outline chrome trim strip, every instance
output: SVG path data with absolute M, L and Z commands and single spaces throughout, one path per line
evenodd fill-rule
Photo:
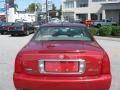
M 39 66 L 38 64 L 39 68 L 38 66 L 40 74 L 81 74 L 85 73 L 86 65 L 86 64 L 85 60 L 81 59 L 76 60 L 72 60 L 64 59 L 65 60 L 57 59 L 59 60 L 53 59 L 47 59 L 43 60 L 44 59 L 38 61 Z M 67 73 L 55 72 L 46 72 L 44 68 L 44 65 L 46 61 L 53 62 L 67 62 L 65 61 L 72 62 L 79 62 L 79 72 L 67 72 L 69 73 L 65 72 Z

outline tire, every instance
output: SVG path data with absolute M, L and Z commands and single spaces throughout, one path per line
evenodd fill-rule
M 101 28 L 101 24 L 97 24 L 98 29 L 100 26 Z
M 117 24 L 112 24 L 112 26 L 117 26 Z
M 3 32 L 2 31 L 1 35 L 5 35 L 7 33 Z
M 1 33 L 1 35 L 4 35 L 4 33 Z
M 11 36 L 15 36 L 15 34 L 11 34 Z

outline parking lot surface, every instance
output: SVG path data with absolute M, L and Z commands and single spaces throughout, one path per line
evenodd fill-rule
M 12 76 L 14 69 L 14 63 L 16 55 L 23 46 L 27 44 L 27 43 L 31 38 L 33 35 L 17 37 L 12 37 L 9 35 L 0 35 L 0 90 L 15 90 L 13 83 Z M 112 82 L 111 89 L 109 90 L 120 90 L 120 43 L 119 41 L 105 40 L 101 39 L 97 39 L 98 43 L 106 50 L 109 55 L 111 63 L 112 77 Z

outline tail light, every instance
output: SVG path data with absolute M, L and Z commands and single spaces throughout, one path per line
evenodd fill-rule
M 9 30 L 13 30 L 15 28 L 13 27 L 9 27 Z
M 7 25 L 5 28 L 4 26 L 4 29 L 8 29 Z
M 110 74 L 110 62 L 109 58 L 107 54 L 105 54 L 103 58 L 102 69 L 102 74 Z
M 15 73 L 22 73 L 23 71 L 22 63 L 21 58 L 21 56 L 22 55 L 18 54 L 15 61 Z

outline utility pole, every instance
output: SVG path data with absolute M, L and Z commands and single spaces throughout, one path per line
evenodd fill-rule
M 48 23 L 48 0 L 46 0 L 46 20 Z
M 8 22 L 8 5 L 5 1 L 6 13 L 6 22 Z

